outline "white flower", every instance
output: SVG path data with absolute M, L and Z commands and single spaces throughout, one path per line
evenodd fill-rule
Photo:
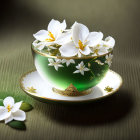
M 45 46 L 46 45 L 45 42 L 40 42 L 37 40 L 36 40 L 32 43 L 33 45 L 33 47 L 34 45 L 37 49 L 42 50 Z
M 103 47 L 101 43 L 96 46 L 94 47 L 91 47 L 91 50 L 93 54 L 92 56 L 96 56 L 106 54 L 104 53 L 108 53 L 108 51 L 106 47 Z
M 109 66 L 110 68 L 112 61 L 113 55 L 109 54 L 110 55 L 106 55 L 106 59 L 105 64 L 106 62 Z
M 75 67 L 79 70 L 77 70 L 72 73 L 82 73 L 80 74 L 84 75 L 84 71 L 89 71 L 91 69 L 86 68 L 83 62 L 84 61 L 80 61 L 82 62 Z
M 78 55 L 80 58 L 82 54 L 85 55 L 89 55 L 91 51 L 89 47 L 92 46 L 96 46 L 102 39 L 103 38 L 103 34 L 100 32 L 89 32 L 88 28 L 84 25 L 76 22 L 72 27 L 72 41 L 71 41 L 67 43 L 62 45 L 59 49 L 62 56 L 64 56 L 69 57 L 74 56 L 78 54 Z
M 59 66 L 60 67 L 63 67 L 63 65 L 61 65 L 61 60 L 59 59 L 52 59 L 50 58 L 48 59 L 49 63 L 48 65 L 50 66 L 54 66 L 54 68 L 58 71 Z
M 96 60 L 94 61 L 100 65 L 104 65 L 105 64 L 100 61 L 100 60 Z
M 41 41 L 41 43 L 37 45 L 40 45 L 39 49 L 41 50 L 42 49 L 46 46 L 57 44 L 61 45 L 71 40 L 70 39 L 71 34 L 69 33 L 62 33 L 66 28 L 66 24 L 65 20 L 61 23 L 57 20 L 52 19 L 48 25 L 48 30 L 41 30 L 39 31 L 35 34 L 32 35 L 36 38 L 34 39 Z
M 26 119 L 26 115 L 24 111 L 20 110 L 20 107 L 22 103 L 22 101 L 20 102 L 15 103 L 14 98 L 12 97 L 6 97 L 3 102 L 4 106 L 0 106 L 0 121 L 5 120 L 5 123 L 7 123 L 13 120 L 24 121 Z
M 112 48 L 113 48 L 115 44 L 115 41 L 113 37 L 109 36 L 107 38 L 106 37 L 104 42 L 103 40 L 103 44 L 105 47 Z
M 67 66 L 71 65 L 69 64 L 71 63 L 75 64 L 75 61 L 72 59 L 66 60 L 68 59 L 62 59 L 62 63 L 66 63 Z

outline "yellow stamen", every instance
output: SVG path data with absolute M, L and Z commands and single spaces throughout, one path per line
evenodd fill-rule
M 80 49 L 83 51 L 86 45 L 83 45 L 82 41 L 80 39 L 78 43 Z
M 95 52 L 94 53 L 97 55 L 98 55 L 98 51 L 100 50 L 97 49 L 93 51 Z
M 53 34 L 49 31 L 49 34 L 47 34 L 51 37 L 47 39 L 46 40 L 46 41 L 51 42 L 55 41 L 55 38 Z
M 8 103 L 7 109 L 9 113 L 10 112 L 12 108 Z

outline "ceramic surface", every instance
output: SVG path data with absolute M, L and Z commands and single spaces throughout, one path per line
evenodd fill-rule
M 26 93 L 34 98 L 39 100 L 43 102 L 53 101 L 54 102 L 85 102 L 97 100 L 111 95 L 117 91 L 118 91 L 122 84 L 122 79 L 120 75 L 115 72 L 111 70 L 109 70 L 106 75 L 99 84 L 95 86 L 90 94 L 82 96 L 71 97 L 69 96 L 64 96 L 53 92 L 51 87 L 44 82 L 40 76 L 37 71 L 33 71 L 26 74 L 22 76 L 21 81 L 20 80 L 21 87 Z
M 64 90 L 69 87 L 70 84 L 73 84 L 76 88 L 79 91 L 83 91 L 95 86 L 100 82 L 107 72 L 109 68 L 109 66 L 106 60 L 106 56 L 111 55 L 112 52 L 109 53 L 102 56 L 94 57 L 92 56 L 91 58 L 90 56 L 82 58 L 72 57 L 74 58 L 65 58 L 61 57 L 56 58 L 55 56 L 51 56 L 45 55 L 44 50 L 41 52 L 39 52 L 33 45 L 32 47 L 32 51 L 34 59 L 34 63 L 38 72 L 40 75 L 46 82 L 47 83 L 54 87 L 58 89 Z

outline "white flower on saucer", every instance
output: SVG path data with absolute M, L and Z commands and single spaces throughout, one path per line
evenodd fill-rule
M 58 70 L 59 67 L 63 67 L 62 63 L 61 65 L 61 60 L 59 59 L 52 59 L 50 58 L 48 59 L 49 63 L 48 65 L 50 66 L 54 66 L 55 70 L 59 71 Z
M 113 48 L 115 44 L 115 41 L 113 37 L 109 36 L 108 37 L 107 36 L 103 42 L 103 46 L 110 48 Z
M 66 60 L 68 59 L 62 59 L 62 63 L 66 63 L 67 66 L 71 65 L 69 64 L 71 63 L 75 64 L 75 61 L 72 59 Z
M 74 56 L 78 54 L 79 57 L 81 57 L 81 55 L 89 55 L 91 51 L 89 47 L 91 46 L 95 46 L 102 40 L 103 36 L 104 35 L 100 32 L 89 32 L 88 28 L 85 25 L 75 22 L 73 26 L 72 27 L 72 41 L 71 41 L 67 43 L 62 45 L 59 49 L 62 56 L 69 57 Z
M 65 20 L 61 23 L 57 20 L 52 19 L 48 25 L 48 30 L 41 30 L 39 31 L 35 34 L 32 35 L 34 36 L 36 40 L 40 41 L 41 42 L 37 45 L 41 45 L 37 48 L 41 50 L 42 49 L 46 46 L 57 44 L 61 45 L 69 41 L 70 41 L 70 35 L 72 34 L 68 33 L 62 33 L 66 28 L 66 24 Z
M 20 110 L 20 107 L 22 103 L 22 101 L 20 102 L 15 103 L 14 98 L 12 97 L 6 97 L 3 102 L 4 106 L 0 106 L 0 121 L 5 120 L 5 123 L 7 123 L 13 120 L 24 121 L 26 119 L 26 115 L 24 111 Z
M 89 71 L 91 69 L 86 68 L 83 62 L 84 61 L 80 61 L 82 62 L 75 67 L 79 70 L 77 70 L 72 73 L 81 73 L 83 76 L 85 71 Z
M 113 55 L 111 54 L 107 55 L 106 55 L 105 59 L 106 58 L 105 64 L 106 62 L 109 66 L 110 68 L 112 61 Z
M 94 61 L 100 65 L 104 65 L 105 64 L 100 61 L 100 60 L 96 60 Z

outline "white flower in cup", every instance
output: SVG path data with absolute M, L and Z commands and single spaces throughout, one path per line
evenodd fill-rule
M 102 44 L 100 42 L 99 44 L 93 47 L 91 47 L 91 52 L 94 54 L 91 56 L 96 56 L 106 54 L 104 53 L 108 53 L 108 51 L 106 47 L 102 46 Z
M 71 63 L 75 64 L 75 61 L 72 59 L 66 60 L 68 59 L 62 59 L 62 63 L 66 63 L 67 66 L 71 65 L 69 64 Z
M 61 32 L 65 31 L 66 27 L 66 23 L 65 20 L 61 23 L 57 20 L 52 19 L 48 25 L 48 29 L 46 30 L 41 30 L 39 31 L 35 34 L 32 35 L 34 36 L 36 40 L 40 41 L 39 45 L 38 43 L 39 47 L 37 45 L 38 49 L 42 50 L 40 49 L 42 49 L 46 46 L 57 44 L 61 45 L 71 40 L 70 39 L 71 34 L 69 33 L 63 33 Z
M 113 55 L 111 54 L 107 55 L 106 55 L 105 59 L 106 58 L 105 64 L 106 62 L 109 66 L 110 68 L 112 61 Z
M 115 41 L 113 37 L 109 36 L 108 37 L 107 36 L 103 42 L 103 45 L 104 47 L 113 48 L 115 44 Z
M 86 68 L 83 62 L 84 61 L 80 61 L 82 62 L 75 67 L 79 70 L 77 70 L 72 73 L 81 73 L 83 76 L 85 71 L 89 71 L 91 69 Z
M 26 119 L 26 115 L 24 111 L 20 110 L 20 107 L 22 103 L 22 101 L 20 102 L 15 103 L 14 98 L 12 97 L 6 97 L 3 102 L 4 106 L 0 106 L 0 121 L 5 120 L 5 123 L 7 123 L 13 120 L 24 121 Z
M 59 67 L 63 67 L 62 63 L 61 65 L 61 60 L 59 59 L 52 59 L 50 58 L 48 59 L 49 63 L 48 65 L 50 66 L 54 66 L 55 70 L 59 71 L 58 70 Z
M 91 51 L 89 47 L 91 46 L 95 46 L 102 40 L 103 36 L 104 35 L 100 32 L 89 32 L 88 28 L 85 25 L 75 22 L 73 26 L 72 27 L 72 41 L 71 41 L 67 43 L 62 45 L 59 49 L 62 56 L 69 57 L 74 56 L 78 54 L 79 57 L 81 57 L 81 55 L 89 55 Z

